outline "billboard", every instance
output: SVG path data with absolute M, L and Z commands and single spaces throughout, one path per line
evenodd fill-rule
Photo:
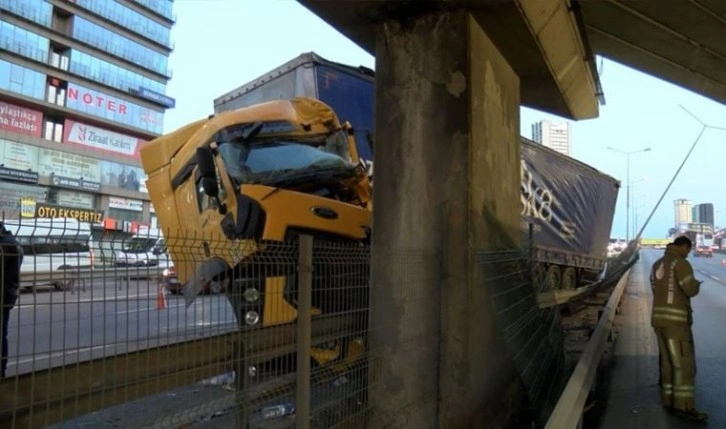
M 18 170 L 27 171 L 37 171 L 38 165 L 38 160 L 39 148 L 34 146 L 27 145 L 3 139 L 0 139 L 0 163 L 5 167 Z
M 4 102 L 0 102 L 0 129 L 16 133 L 40 138 L 42 133 L 42 127 L 43 117 L 42 112 L 25 108 L 12 104 Z
M 99 183 L 101 182 L 101 168 L 100 161 L 96 159 L 71 153 L 63 152 L 45 148 L 41 148 L 39 153 L 38 162 L 38 172 L 42 175 L 50 176 L 55 175 L 68 178 L 80 179 L 81 177 L 85 181 Z
M 65 120 L 64 129 L 64 143 L 72 144 L 97 151 L 125 156 L 131 158 L 138 159 L 140 146 L 144 141 L 140 139 L 119 133 L 88 125 L 70 120 Z

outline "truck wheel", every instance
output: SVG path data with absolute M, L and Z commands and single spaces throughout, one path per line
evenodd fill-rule
M 571 267 L 566 267 L 562 274 L 561 289 L 566 290 L 574 290 L 577 286 L 577 274 L 575 268 Z
M 556 265 L 550 265 L 546 273 L 546 286 L 548 291 L 556 290 L 560 287 L 562 279 L 562 273 L 560 267 Z

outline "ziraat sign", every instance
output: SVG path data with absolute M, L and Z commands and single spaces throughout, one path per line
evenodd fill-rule
M 8 103 L 0 102 L 0 129 L 31 136 L 40 137 L 42 132 L 42 122 L 43 118 L 41 112 L 25 108 Z
M 138 159 L 140 146 L 143 141 L 137 138 L 81 123 L 69 120 L 65 120 L 64 129 L 64 142 L 107 153 L 112 153 Z

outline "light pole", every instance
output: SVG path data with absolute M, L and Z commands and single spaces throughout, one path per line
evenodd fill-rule
M 607 149 L 611 150 L 618 153 L 626 155 L 626 181 L 627 185 L 626 196 L 626 239 L 629 243 L 630 223 L 630 160 L 630 156 L 637 153 L 646 152 L 651 150 L 651 148 L 646 148 L 637 150 L 629 151 L 625 151 L 608 146 Z

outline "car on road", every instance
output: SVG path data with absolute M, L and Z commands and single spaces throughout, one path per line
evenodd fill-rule
M 162 271 L 162 275 L 160 279 L 160 283 L 162 287 L 166 288 L 171 294 L 183 295 L 183 284 L 179 282 L 177 274 L 174 266 L 171 265 Z M 211 281 L 204 285 L 201 293 L 208 294 L 217 294 L 226 292 L 226 282 L 222 281 Z
M 711 247 L 709 246 L 704 246 L 700 245 L 695 248 L 693 253 L 695 258 L 696 257 L 704 256 L 707 257 L 712 257 L 713 255 L 713 251 Z

